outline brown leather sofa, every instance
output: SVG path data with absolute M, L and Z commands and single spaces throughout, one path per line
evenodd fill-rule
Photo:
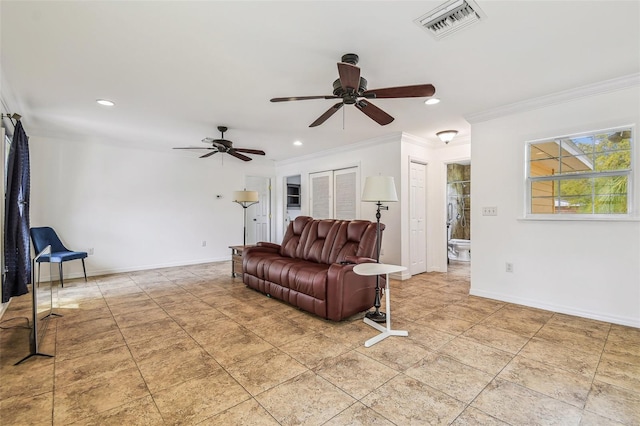
M 245 249 L 243 253 L 243 281 L 247 286 L 270 296 L 287 302 L 299 308 L 330 320 L 338 321 L 368 309 L 374 305 L 376 276 L 361 276 L 354 273 L 352 268 L 358 263 L 375 262 L 376 234 L 376 224 L 366 220 L 319 220 L 304 216 L 300 216 L 290 223 L 280 245 L 268 242 L 260 242 L 254 247 Z

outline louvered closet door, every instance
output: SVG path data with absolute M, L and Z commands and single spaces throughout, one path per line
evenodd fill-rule
M 313 218 L 320 219 L 330 218 L 348 220 L 356 219 L 359 214 L 359 174 L 357 166 L 343 169 L 319 172 L 310 174 L 310 214 Z
M 327 171 L 325 172 L 312 173 L 309 175 L 310 179 L 310 216 L 316 219 L 321 219 L 332 218 L 333 208 L 333 171 Z
M 352 220 L 357 218 L 359 211 L 359 200 L 357 188 L 358 188 L 358 177 L 357 168 L 353 168 L 343 169 L 334 171 L 334 218 L 345 220 Z

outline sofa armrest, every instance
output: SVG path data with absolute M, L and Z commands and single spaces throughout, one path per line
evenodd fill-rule
M 248 247 L 243 250 L 243 258 L 245 258 L 249 255 L 261 252 L 264 253 L 279 253 L 280 249 L 279 245 L 273 243 L 263 242 L 258 242 L 255 246 Z
M 375 259 L 355 256 L 347 256 L 344 261 L 350 261 L 350 263 L 335 263 L 330 266 L 327 273 L 327 300 L 331 300 L 331 304 L 327 308 L 327 318 L 335 321 L 339 321 L 358 312 L 364 311 L 373 306 L 375 296 L 376 276 L 364 276 L 356 274 L 353 270 L 356 264 L 365 263 L 375 263 Z
M 255 245 L 258 247 L 264 247 L 274 249 L 278 251 L 279 251 L 281 247 L 279 244 L 268 242 L 259 242 Z
M 355 256 L 346 256 L 345 259 L 345 263 L 355 264 L 366 263 L 376 263 L 376 260 L 372 258 Z

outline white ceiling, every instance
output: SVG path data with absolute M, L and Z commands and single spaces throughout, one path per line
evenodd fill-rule
M 437 130 L 458 129 L 457 142 L 471 140 L 465 115 L 640 71 L 640 1 L 510 1 L 476 0 L 487 19 L 438 42 L 412 21 L 440 5 L 443 1 L 127 1 L 5 1 L 0 2 L 2 92 L 8 107 L 21 114 L 28 134 L 166 150 L 180 146 L 199 146 L 203 137 L 219 137 L 218 124 L 230 127 L 225 137 L 235 142 L 233 146 L 266 150 L 268 159 L 280 160 L 402 131 L 436 143 Z M 360 56 L 359 66 L 370 88 L 432 83 L 442 103 L 428 108 L 421 99 L 376 99 L 372 102 L 396 118 L 392 124 L 382 127 L 349 105 L 316 129 L 307 126 L 334 104 L 335 100 L 314 100 L 280 103 L 268 102 L 273 97 L 331 94 L 341 55 L 352 52 Z M 117 105 L 111 109 L 95 104 L 97 98 L 113 99 Z M 199 156 L 201 151 L 172 151 L 177 155 Z M 294 139 L 304 142 L 302 147 L 291 146 Z

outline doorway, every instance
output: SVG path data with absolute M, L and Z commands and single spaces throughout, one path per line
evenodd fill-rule
M 471 191 L 472 187 L 471 176 L 471 166 L 470 161 L 461 161 L 447 164 L 446 193 L 446 224 L 447 246 L 447 261 L 448 269 L 469 270 L 471 259 Z
M 267 177 L 251 176 L 246 176 L 246 189 L 259 192 L 259 202 L 247 208 L 247 234 L 246 241 L 248 245 L 255 244 L 259 241 L 271 241 L 271 179 Z
M 301 215 L 301 175 L 292 175 L 284 178 L 284 186 L 286 193 L 284 209 L 285 215 L 284 213 L 283 234 L 287 230 L 289 223 L 297 217 Z

